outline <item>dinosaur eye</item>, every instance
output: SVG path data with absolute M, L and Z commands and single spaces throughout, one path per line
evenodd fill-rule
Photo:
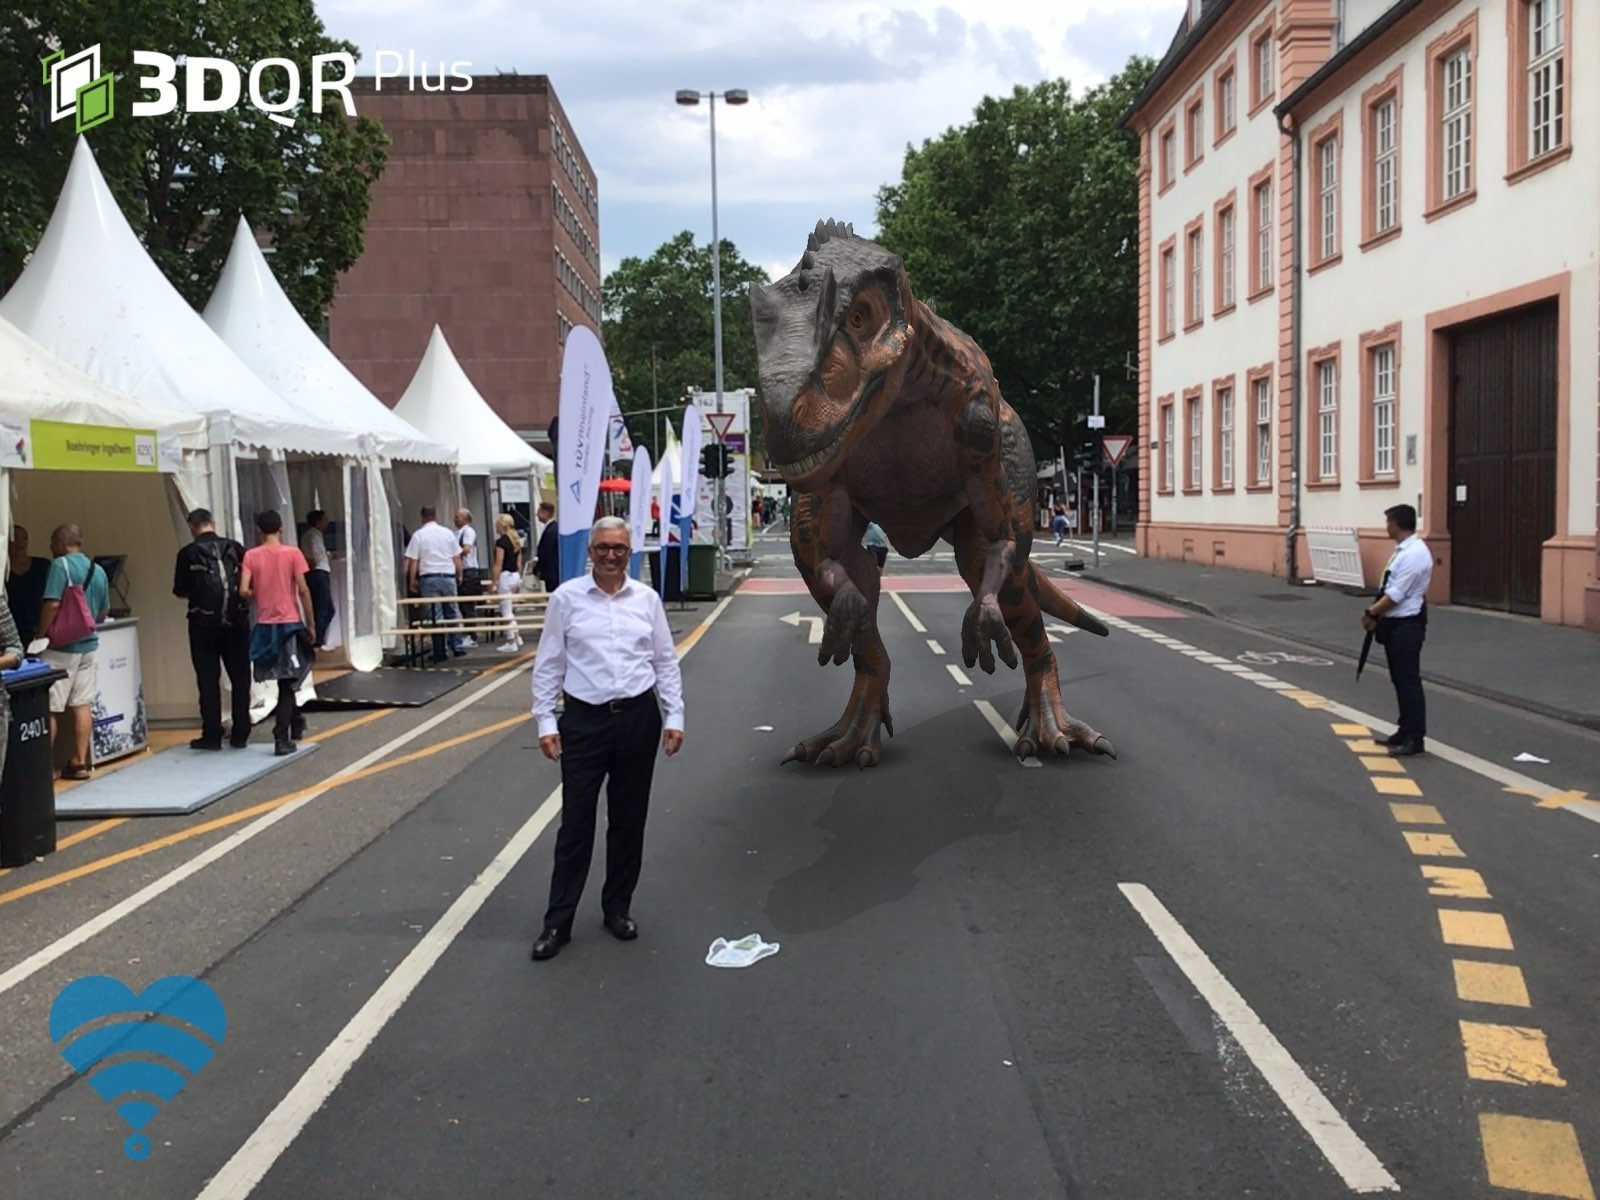
M 860 329 L 864 322 L 864 317 L 862 312 L 858 309 L 852 315 L 850 321 L 852 328 L 856 329 Z

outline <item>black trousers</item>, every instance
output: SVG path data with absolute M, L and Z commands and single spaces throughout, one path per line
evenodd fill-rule
M 606 782 L 608 822 L 606 837 L 606 876 L 600 900 L 605 914 L 628 914 L 640 873 L 650 789 L 663 720 L 653 690 L 634 706 L 619 713 L 569 702 L 559 722 L 563 799 L 561 823 L 556 840 L 549 906 L 543 926 L 569 931 L 589 873 L 596 831 L 598 802 L 602 781 Z
M 274 725 L 274 738 L 276 742 L 286 742 L 292 740 L 297 729 L 303 728 L 304 722 L 297 712 L 296 699 L 297 685 L 294 680 L 276 680 L 277 692 L 277 700 Z
M 312 598 L 315 625 L 313 644 L 318 647 L 322 645 L 334 615 L 334 602 L 330 572 L 317 569 L 312 569 L 306 575 L 307 586 Z
M 1426 633 L 1426 615 L 1413 618 L 1383 620 L 1384 645 L 1391 679 L 1396 693 L 1399 711 L 1397 736 L 1404 741 L 1422 741 L 1426 735 L 1426 704 L 1420 670 L 1421 653 Z
M 243 625 L 208 627 L 191 621 L 189 625 L 189 644 L 198 687 L 203 739 L 220 744 L 223 737 L 220 673 L 225 670 L 232 690 L 232 739 L 240 743 L 246 739 L 251 728 L 250 709 L 251 671 L 249 656 L 249 629 Z

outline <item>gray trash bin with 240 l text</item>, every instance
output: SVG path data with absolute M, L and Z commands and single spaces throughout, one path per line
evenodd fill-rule
M 18 669 L 1 673 L 9 697 L 10 715 L 3 774 L 0 778 L 0 868 L 19 867 L 56 850 L 53 759 L 49 734 L 49 689 L 53 683 L 66 677 L 64 673 L 31 659 Z

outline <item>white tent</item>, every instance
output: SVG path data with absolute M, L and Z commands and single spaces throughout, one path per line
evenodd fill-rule
M 424 356 L 409 386 L 393 411 L 437 440 L 459 448 L 459 471 L 463 476 L 534 475 L 544 479 L 555 465 L 518 436 L 494 411 L 472 383 L 451 350 L 441 329 L 435 324 Z
M 25 271 L 0 302 L 0 313 L 55 355 L 122 392 L 152 406 L 227 418 L 226 441 L 243 448 L 326 454 L 359 453 L 361 433 L 280 398 L 231 351 L 173 287 L 146 252 L 112 196 L 85 140 L 80 138 L 55 212 Z
M 280 396 L 300 407 L 312 408 L 330 422 L 370 433 L 376 453 L 398 461 L 432 464 L 453 464 L 458 458 L 450 443 L 424 434 L 393 411 L 359 381 L 312 330 L 283 291 L 246 220 L 241 215 L 230 255 L 213 294 L 204 311 L 204 320 L 239 358 Z

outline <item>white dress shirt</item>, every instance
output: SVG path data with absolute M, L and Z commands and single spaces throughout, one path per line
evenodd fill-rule
M 434 521 L 430 521 L 414 532 L 405 550 L 405 558 L 417 560 L 419 576 L 436 575 L 446 575 L 454 577 L 456 573 L 455 560 L 460 551 L 455 534 Z
M 477 534 L 475 528 L 470 524 L 460 528 L 457 532 L 457 538 L 465 568 L 477 568 L 481 566 L 478 558 L 477 547 Z
M 331 566 L 322 531 L 313 527 L 307 529 L 301 540 L 301 549 L 311 570 L 331 571 Z
M 1395 606 L 1382 615 L 1389 618 L 1400 618 L 1418 615 L 1422 610 L 1431 581 L 1433 557 L 1425 542 L 1414 533 L 1398 543 L 1386 569 L 1387 579 L 1383 591 Z
M 532 678 L 533 709 L 540 738 L 559 732 L 555 708 L 563 690 L 581 701 L 597 705 L 635 697 L 655 686 L 665 729 L 683 732 L 684 708 L 680 665 L 662 601 L 656 591 L 629 577 L 614 596 L 603 591 L 589 574 L 565 583 L 550 595 Z

